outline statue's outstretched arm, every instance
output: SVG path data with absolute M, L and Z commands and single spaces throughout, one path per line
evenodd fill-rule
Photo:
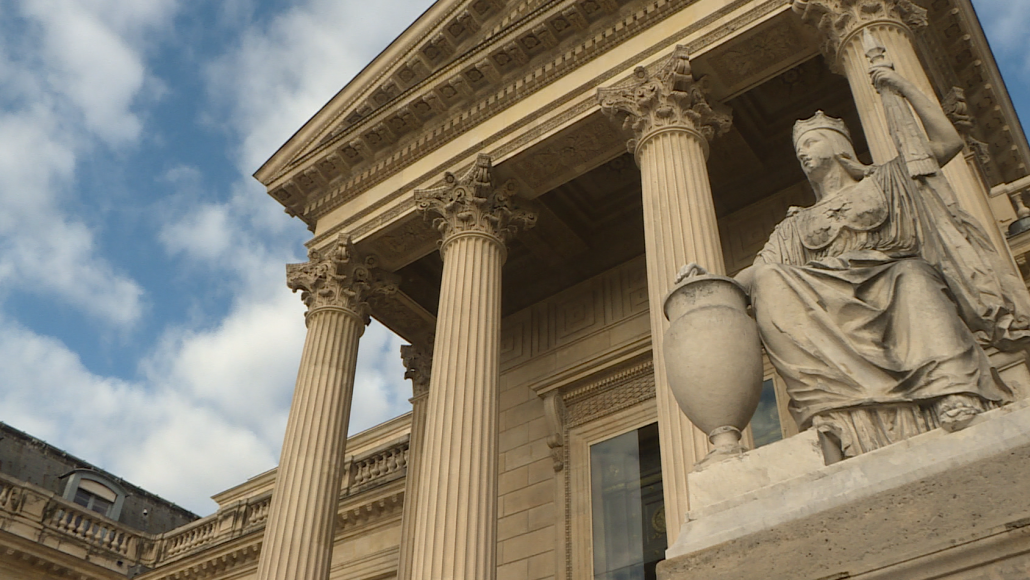
M 938 104 L 930 100 L 912 83 L 893 70 L 885 67 L 873 67 L 870 72 L 873 83 L 878 89 L 891 88 L 898 92 L 909 102 L 925 128 L 931 150 L 941 167 L 950 161 L 963 148 L 963 140 Z

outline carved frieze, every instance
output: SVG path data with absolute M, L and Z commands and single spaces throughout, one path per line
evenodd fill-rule
M 635 135 L 627 144 L 628 150 L 635 153 L 638 143 L 657 130 L 669 127 L 680 127 L 698 133 L 707 141 L 728 131 L 731 125 L 731 116 L 728 109 L 717 104 L 713 107 L 708 101 L 706 79 L 694 80 L 687 47 L 679 45 L 668 58 L 661 62 L 654 73 L 650 73 L 643 66 L 635 68 L 633 80 L 626 86 L 604 87 L 598 89 L 597 97 L 603 112 Z
M 928 22 L 926 10 L 911 0 L 792 0 L 792 8 L 805 22 L 818 28 L 823 34 L 822 52 L 828 57 L 828 62 L 836 63 L 839 49 L 846 38 L 868 24 L 874 22 L 892 22 L 903 25 L 913 30 L 926 26 Z
M 480 154 L 472 168 L 461 179 L 449 172 L 445 176 L 446 185 L 435 189 L 415 190 L 414 197 L 417 208 L 428 219 L 430 215 L 437 215 L 433 220 L 433 226 L 443 235 L 443 246 L 457 234 L 475 232 L 494 237 L 503 243 L 512 237 L 520 227 L 524 229 L 535 226 L 536 215 L 529 210 L 518 206 L 513 199 L 515 191 L 514 182 L 510 181 L 497 188 L 493 187 L 490 176 L 492 164 L 489 156 Z
M 287 265 L 287 286 L 295 292 L 300 290 L 302 299 L 308 308 L 308 312 L 325 307 L 345 308 L 363 318 L 366 324 L 370 321 L 368 300 L 374 296 L 391 294 L 398 289 L 391 276 L 378 270 L 375 256 L 360 256 L 349 236 L 341 233 L 334 243 L 325 248 L 309 250 L 309 262 Z
M 646 360 L 632 366 L 615 371 L 601 378 L 566 391 L 562 396 L 565 408 L 565 427 L 571 428 L 610 414 L 655 397 L 653 361 Z
M 598 158 L 603 157 L 609 154 L 613 144 L 622 141 L 616 130 L 606 119 L 597 117 L 590 121 L 574 133 L 549 141 L 537 151 L 531 152 L 526 159 L 516 161 L 517 167 L 514 172 L 530 187 L 538 191 L 545 185 L 551 185 L 555 178 L 581 166 L 595 164 Z
M 778 21 L 773 25 L 763 27 L 753 32 L 736 39 L 706 63 L 705 72 L 712 72 L 727 94 L 736 94 L 741 88 L 754 85 L 756 78 L 767 78 L 783 70 L 788 69 L 811 56 L 812 42 L 808 37 L 811 33 L 804 29 L 804 25 L 792 18 Z
M 539 68 L 522 78 L 510 80 L 484 97 L 487 106 L 469 108 L 468 117 L 435 131 L 422 131 L 415 142 L 397 153 L 379 167 L 364 169 L 305 206 L 301 217 L 311 223 L 353 197 L 369 189 L 445 143 L 451 141 L 479 122 L 496 114 L 571 71 L 603 54 L 629 37 L 643 32 L 681 8 L 679 2 L 670 2 L 643 16 L 629 15 L 613 24 L 597 37 L 569 47 L 566 51 L 541 64 Z M 519 119 L 483 143 L 495 143 L 518 131 L 524 131 L 518 138 L 505 142 L 496 149 L 498 154 L 509 153 L 588 111 L 594 104 L 585 101 L 540 125 L 539 120 L 547 111 L 543 109 Z M 387 196 L 316 236 L 313 244 L 346 229 L 353 230 L 356 236 L 363 235 L 382 224 L 382 220 L 364 221 L 368 214 L 376 212 L 384 205 L 394 203 L 397 196 L 408 195 L 416 183 L 424 183 L 448 165 L 452 165 L 476 151 L 470 150 L 455 154 L 439 167 L 419 176 L 392 196 Z M 690 49 L 697 51 L 709 46 L 781 8 L 783 0 L 766 0 L 762 4 L 691 42 Z M 732 0 L 729 4 L 693 22 L 677 33 L 676 37 L 684 37 L 710 26 L 746 4 L 750 0 Z M 494 45 L 489 56 L 508 72 L 515 67 L 505 45 Z M 636 60 L 648 58 L 670 46 L 671 39 L 652 45 L 637 56 Z M 584 90 L 611 79 L 620 70 L 615 67 L 584 85 Z M 552 104 L 556 107 L 566 104 L 575 97 L 577 91 L 572 91 Z M 436 104 L 440 99 L 431 91 L 425 99 L 432 97 Z M 441 112 L 447 110 L 446 103 L 438 103 Z M 579 13 L 578 9 L 565 15 Z

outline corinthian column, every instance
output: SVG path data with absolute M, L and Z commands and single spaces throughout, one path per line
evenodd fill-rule
M 634 137 L 628 144 L 641 170 L 649 302 L 666 517 L 670 545 L 674 542 L 687 511 L 687 475 L 708 450 L 707 436 L 694 428 L 680 410 L 667 383 L 665 362 L 661 356 L 664 332 L 669 325 L 663 315 L 663 299 L 671 287 L 678 269 L 687 263 L 697 262 L 714 274 L 725 274 L 725 268 L 706 163 L 710 139 L 730 129 L 730 114 L 711 106 L 706 99 L 706 82 L 693 79 L 688 55 L 684 47 L 678 45 L 672 55 L 652 74 L 638 66 L 632 84 L 597 90 L 602 111 L 634 132 Z
M 431 373 L 432 357 L 422 349 L 412 345 L 402 345 L 399 350 L 406 369 L 404 377 L 412 381 L 413 397 L 409 400 L 412 404 L 412 414 L 405 486 L 404 507 L 402 517 L 399 561 L 397 579 L 402 580 L 411 580 L 411 560 L 414 550 L 415 507 L 420 481 L 420 468 L 422 461 L 422 443 L 424 436 L 426 417 L 426 407 Z
M 919 59 L 913 40 L 913 30 L 927 26 L 926 10 L 910 0 L 793 0 L 793 9 L 806 22 L 818 28 L 822 32 L 824 56 L 836 72 L 842 72 L 848 80 L 874 162 L 881 165 L 898 155 L 889 132 L 881 100 L 871 82 L 869 73 L 870 65 L 863 43 L 863 37 L 866 32 L 883 48 L 899 74 L 913 83 L 932 101 L 938 101 L 934 89 Z M 1013 272 L 1017 271 L 1009 249 L 988 201 L 988 194 L 982 181 L 963 155 L 958 155 L 942 169 L 956 193 L 958 204 L 977 219 L 987 231 L 996 249 Z
M 372 294 L 395 291 L 395 286 L 385 283 L 376 271 L 374 258 L 358 256 L 349 238 L 341 235 L 334 243 L 323 249 L 310 251 L 308 263 L 287 265 L 287 284 L 294 291 L 300 290 L 308 310 L 305 317 L 308 329 L 292 402 L 258 567 L 258 580 L 327 580 L 329 572 L 359 339 L 369 319 L 367 300 Z
M 501 269 L 506 256 L 505 243 L 518 224 L 531 227 L 536 217 L 513 207 L 510 199 L 514 188 L 510 185 L 495 189 L 490 184 L 491 158 L 480 154 L 474 167 L 461 179 L 447 173 L 445 187 L 414 192 L 416 204 L 424 214 L 437 214 L 434 225 L 442 235 L 443 271 L 421 464 L 417 478 L 432 485 L 419 485 L 415 511 L 415 527 L 410 577 L 416 579 L 449 580 L 488 580 L 496 576 L 497 424 L 500 325 Z

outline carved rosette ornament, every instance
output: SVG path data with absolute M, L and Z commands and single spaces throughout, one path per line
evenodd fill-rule
M 527 209 L 519 207 L 513 201 L 516 188 L 515 182 L 510 180 L 498 188 L 492 187 L 491 178 L 492 161 L 488 155 L 479 154 L 472 168 L 461 179 L 449 172 L 445 174 L 445 185 L 438 188 L 414 191 L 415 206 L 429 219 L 430 214 L 438 215 L 433 221 L 433 227 L 442 234 L 441 248 L 442 252 L 451 240 L 463 234 L 479 234 L 495 238 L 503 245 L 517 233 L 519 227 L 529 229 L 535 225 L 536 215 Z
M 822 51 L 835 70 L 839 70 L 838 56 L 840 48 L 848 38 L 867 25 L 875 23 L 888 23 L 906 26 L 910 31 L 927 26 L 928 22 L 926 10 L 910 0 L 792 0 L 792 9 L 801 16 L 803 21 L 818 28 L 823 34 Z
M 694 79 L 687 49 L 680 45 L 658 68 L 654 74 L 649 74 L 645 67 L 639 65 L 634 72 L 634 81 L 627 85 L 598 88 L 597 97 L 602 111 L 609 117 L 634 133 L 634 137 L 626 145 L 630 152 L 638 155 L 640 144 L 652 135 L 665 128 L 677 128 L 698 134 L 707 158 L 709 141 L 729 130 L 732 118 L 729 109 L 718 103 L 712 104 L 707 100 L 708 87 L 707 78 Z
M 400 353 L 405 369 L 404 378 L 412 380 L 413 398 L 418 398 L 427 394 L 429 389 L 432 363 L 432 355 L 428 353 L 422 348 L 412 345 L 401 345 Z
M 309 251 L 309 262 L 287 265 L 287 286 L 295 292 L 300 290 L 302 300 L 308 308 L 308 315 L 321 308 L 340 308 L 351 312 L 368 324 L 370 320 L 370 309 L 368 301 L 375 295 L 390 295 L 398 288 L 389 278 L 387 274 L 378 270 L 376 257 L 372 255 L 363 256 L 358 253 L 350 237 L 341 233 L 333 244 L 321 249 L 314 248 Z

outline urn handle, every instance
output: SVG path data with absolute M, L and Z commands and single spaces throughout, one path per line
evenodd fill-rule
M 675 285 L 686 279 L 698 276 L 705 275 L 709 273 L 705 268 L 694 262 L 692 262 L 680 268 L 674 281 Z

